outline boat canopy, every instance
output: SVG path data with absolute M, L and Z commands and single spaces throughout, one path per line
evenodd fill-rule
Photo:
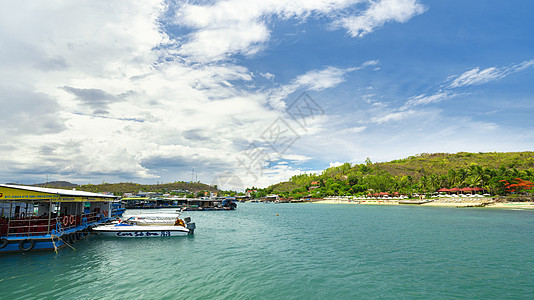
M 108 201 L 117 199 L 118 197 L 111 195 L 107 195 L 82 191 L 48 188 L 16 185 L 0 184 L 0 201 L 16 201 L 20 202 L 29 201 L 45 201 L 52 200 L 55 202 L 79 202 L 102 201 Z

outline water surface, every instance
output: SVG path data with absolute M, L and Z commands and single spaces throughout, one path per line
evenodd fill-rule
M 518 210 L 441 208 L 437 207 L 303 204 L 277 204 L 245 203 L 233 211 L 185 212 L 183 216 L 191 216 L 197 227 L 194 237 L 126 239 L 92 237 L 74 244 L 75 250 L 64 248 L 59 253 L 35 252 L 0 256 L 0 299 L 179 299 L 373 299 L 442 299 L 459 298 L 482 299 L 531 299 L 534 292 L 534 211 Z M 174 210 L 159 210 L 166 213 Z

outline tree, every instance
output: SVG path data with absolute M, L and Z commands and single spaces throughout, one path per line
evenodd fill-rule
M 504 183 L 504 187 L 507 192 L 514 193 L 523 193 L 527 191 L 527 190 L 531 190 L 534 186 L 534 183 L 520 178 L 514 178 L 516 179 L 508 180 L 501 180 L 499 181 Z
M 354 184 L 358 184 L 359 180 L 359 177 L 355 174 L 350 174 L 348 177 L 348 181 L 351 186 L 356 185 Z

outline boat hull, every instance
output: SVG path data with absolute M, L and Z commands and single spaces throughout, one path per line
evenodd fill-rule
M 144 237 L 158 237 L 181 236 L 185 236 L 190 234 L 189 229 L 179 226 L 108 226 L 101 227 L 97 227 L 93 229 L 93 232 L 105 237 L 137 238 Z

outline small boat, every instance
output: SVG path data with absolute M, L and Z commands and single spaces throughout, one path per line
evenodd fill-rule
M 168 223 L 164 216 L 154 215 L 150 217 L 146 216 L 142 217 L 137 216 L 131 217 L 123 222 L 122 221 L 111 224 L 98 226 L 92 229 L 92 232 L 107 237 L 154 237 L 177 236 L 181 236 L 192 235 L 196 227 L 195 223 L 192 223 L 189 217 L 181 219 L 175 214 L 172 223 Z M 146 222 L 152 219 L 155 222 Z

